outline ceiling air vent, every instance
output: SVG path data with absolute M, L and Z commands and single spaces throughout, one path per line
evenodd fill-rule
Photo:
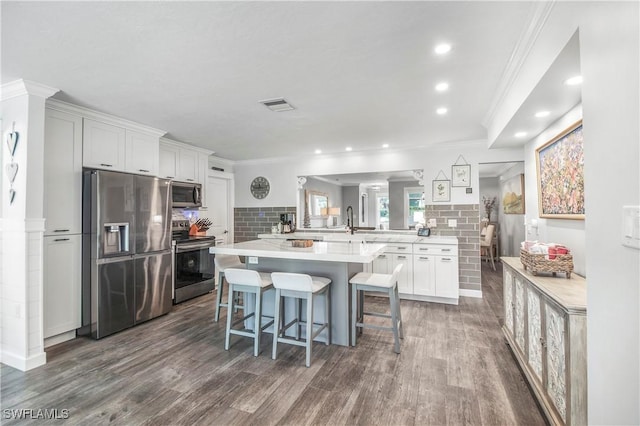
M 292 105 L 287 102 L 284 98 L 278 98 L 274 99 L 259 101 L 272 111 L 279 112 L 287 111 L 295 109 Z

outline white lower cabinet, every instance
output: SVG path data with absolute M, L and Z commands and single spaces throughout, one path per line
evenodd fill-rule
M 414 244 L 413 253 L 413 294 L 422 296 L 440 298 L 452 300 L 456 303 L 459 297 L 459 279 L 457 247 L 440 245 Z
M 74 330 L 80 327 L 81 323 L 81 255 L 82 237 L 79 233 L 74 235 L 44 237 L 43 309 L 44 313 L 43 327 L 44 333 L 44 339 Z
M 399 264 L 402 264 L 403 266 L 398 276 L 398 293 L 412 294 L 414 289 L 413 274 L 413 267 L 412 256 L 409 254 L 397 254 L 395 253 L 391 255 L 391 264 L 389 273 L 392 273 Z
M 380 254 L 372 263 L 373 273 L 386 274 L 392 273 L 390 268 L 391 262 L 391 254 Z
M 586 321 L 586 280 L 572 273 L 571 278 L 534 276 L 525 271 L 517 258 L 502 258 L 504 273 L 505 324 L 503 330 L 514 354 L 544 411 L 550 424 L 567 425 L 577 425 L 588 424 L 587 413 Z

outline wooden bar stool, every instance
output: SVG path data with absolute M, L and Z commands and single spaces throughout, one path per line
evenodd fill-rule
M 306 366 L 310 367 L 311 362 L 312 346 L 313 339 L 326 329 L 327 331 L 326 345 L 331 344 L 331 312 L 330 308 L 331 292 L 331 279 L 296 273 L 283 273 L 275 272 L 270 275 L 276 290 L 275 311 L 274 316 L 275 320 L 272 359 L 277 359 L 277 343 L 283 343 L 306 347 Z M 286 319 L 282 302 L 282 297 L 289 297 L 296 298 L 296 314 L 294 319 L 288 323 L 284 324 Z M 324 315 L 325 319 L 323 323 L 314 323 L 313 307 L 315 297 L 324 294 Z M 300 315 L 302 300 L 306 300 L 306 338 L 304 342 L 300 340 L 301 319 Z M 296 338 L 286 337 L 286 330 L 296 324 Z M 313 328 L 314 325 L 318 327 L 314 332 Z
M 228 293 L 227 319 L 225 345 L 225 350 L 229 350 L 231 334 L 254 338 L 254 356 L 258 356 L 261 336 L 263 330 L 274 323 L 273 318 L 267 316 L 270 320 L 264 325 L 262 321 L 262 307 L 263 293 L 272 288 L 274 288 L 269 273 L 260 273 L 254 270 L 227 268 L 225 274 L 229 286 Z M 228 307 L 232 306 L 235 295 L 240 292 L 255 294 L 255 311 L 237 320 L 232 323 L 233 310 Z M 241 323 L 254 316 L 254 329 L 252 332 L 231 328 L 236 324 Z M 242 310 L 246 315 L 246 300 Z
M 228 304 L 222 302 L 222 298 L 224 287 L 225 270 L 229 268 L 240 269 L 244 269 L 245 265 L 240 260 L 239 256 L 235 255 L 224 255 L 216 254 L 214 257 L 214 264 L 218 271 L 218 285 L 216 303 L 215 322 L 219 322 L 220 307 L 228 307 Z M 234 308 L 238 303 L 238 299 L 234 299 Z
M 392 331 L 394 336 L 394 351 L 400 354 L 400 343 L 399 338 L 403 338 L 402 319 L 400 309 L 397 280 L 398 275 L 401 270 L 403 265 L 399 264 L 394 270 L 392 274 L 385 274 L 360 272 L 350 279 L 352 290 L 351 331 L 351 345 L 356 346 L 356 335 L 357 327 L 364 328 L 368 328 Z M 364 291 L 370 292 L 387 293 L 389 297 L 390 305 L 390 315 L 364 311 Z M 364 324 L 364 315 L 391 318 L 392 323 L 391 327 L 386 327 L 373 324 Z M 360 297 L 360 309 L 358 309 L 358 297 Z

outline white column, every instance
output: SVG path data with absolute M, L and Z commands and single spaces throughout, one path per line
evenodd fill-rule
M 43 207 L 43 193 L 45 100 L 59 90 L 28 81 L 20 80 L 1 86 L 2 124 L 2 187 L 0 219 L 0 362 L 24 371 L 40 366 L 46 362 L 43 341 L 43 236 L 44 228 Z M 10 138 L 10 133 L 18 133 L 15 149 Z M 17 168 L 14 179 L 8 168 Z

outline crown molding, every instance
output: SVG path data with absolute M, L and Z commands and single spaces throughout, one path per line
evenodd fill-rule
M 159 138 L 168 132 L 135 122 L 129 120 L 76 105 L 55 99 L 49 99 L 45 102 L 47 107 L 53 109 L 104 123 L 120 127 L 124 127 L 128 129 L 152 135 Z
M 5 84 L 1 86 L 0 91 L 1 92 L 0 97 L 1 101 L 3 101 L 16 97 L 24 95 L 31 95 L 41 97 L 46 99 L 59 91 L 59 89 L 54 88 L 38 83 L 27 80 L 20 79 Z
M 520 73 L 523 65 L 528 57 L 546 22 L 555 4 L 556 0 L 549 0 L 551 1 L 535 2 L 534 4 L 531 18 L 527 26 L 525 26 L 503 72 L 494 97 L 486 114 L 481 123 L 487 129 L 494 119 L 499 108 L 503 103 L 508 93 L 509 93 Z
M 195 146 L 190 144 L 170 139 L 164 137 L 160 137 L 160 143 L 180 149 L 188 149 L 196 151 L 203 154 L 210 155 L 214 153 L 214 151 Z M 206 167 L 209 168 L 209 166 Z

